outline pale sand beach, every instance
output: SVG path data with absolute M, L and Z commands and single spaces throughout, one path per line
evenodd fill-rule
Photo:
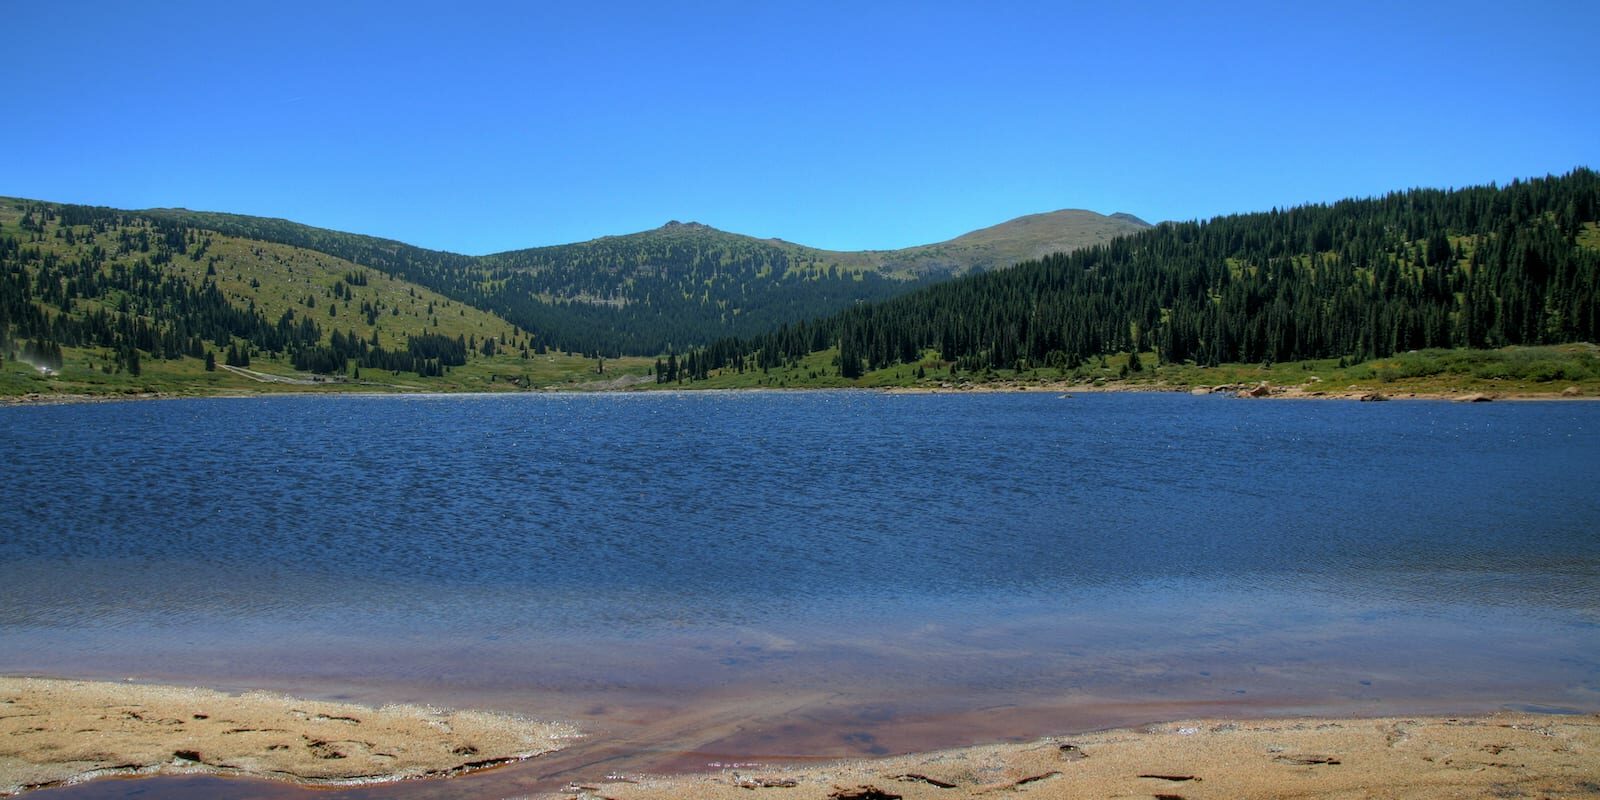
M 380 708 L 305 700 L 258 692 L 234 695 L 208 689 L 119 683 L 0 677 L 0 796 L 104 776 L 142 774 L 210 773 L 264 777 L 311 785 L 348 784 L 450 775 L 515 761 L 556 750 L 578 733 L 571 726 L 476 711 L 452 711 L 397 704 Z
M 660 776 L 625 774 L 575 783 L 548 798 L 755 798 L 868 800 L 1010 796 L 1041 798 L 1363 798 L 1600 797 L 1600 715 L 1542 715 L 1510 712 L 1480 717 L 1400 717 L 1373 719 L 1196 720 L 883 758 L 800 765 L 734 763 L 714 773 Z M 457 775 L 550 753 L 579 735 L 573 727 L 484 712 L 446 711 L 415 706 L 370 707 L 303 700 L 263 693 L 229 694 L 208 689 L 0 677 L 0 795 L 114 775 L 207 773 L 268 778 L 309 785 L 355 784 Z

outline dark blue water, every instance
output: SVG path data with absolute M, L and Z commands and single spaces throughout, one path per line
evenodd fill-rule
M 875 713 L 888 750 L 924 743 L 893 725 L 996 707 L 1057 709 L 1061 727 L 1131 704 L 1225 703 L 1353 712 L 1531 703 L 1600 710 L 1600 403 L 1250 402 L 1181 395 L 884 395 L 861 393 L 240 399 L 0 408 L 5 501 L 0 507 L 0 671 L 191 681 L 227 687 L 267 686 L 327 696 L 471 703 L 574 718 L 613 733 L 691 703 L 750 707 L 750 697 L 799 698 L 761 711 L 782 734 L 768 751 L 833 753 L 833 714 Z M 753 744 L 676 730 L 671 735 L 734 750 Z

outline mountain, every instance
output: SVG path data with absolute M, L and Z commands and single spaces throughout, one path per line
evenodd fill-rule
M 941 243 L 898 250 L 843 252 L 725 232 L 699 223 L 674 221 L 649 231 L 475 257 L 418 248 L 400 242 L 316 228 L 282 220 L 172 209 L 137 212 L 168 222 L 245 238 L 288 244 L 333 255 L 427 287 L 463 303 L 494 312 L 556 349 L 606 356 L 682 351 L 726 336 L 751 337 L 778 325 L 830 314 L 857 303 L 884 300 L 968 271 L 997 269 L 1044 252 L 1075 249 L 1148 227 L 1137 220 L 1108 217 L 1086 211 L 1063 211 L 1021 218 Z
M 959 275 L 974 270 L 984 271 L 998 269 L 1059 252 L 1070 252 L 1152 227 L 1135 216 L 1120 213 L 1107 216 L 1085 210 L 1065 209 L 1052 212 L 1030 215 L 968 233 L 944 242 L 885 252 L 855 254 L 875 261 L 880 272 Z
M 697 223 L 671 222 L 657 229 L 576 243 L 500 253 L 482 257 L 465 269 L 441 269 L 407 273 L 408 277 L 451 296 L 497 312 L 566 349 L 605 354 L 653 354 L 683 350 L 728 335 L 754 335 L 777 324 L 829 314 L 856 303 L 887 299 L 936 279 L 886 274 L 821 256 L 822 251 L 725 232 Z
M 179 209 L 134 211 L 0 197 L 0 355 L 59 371 L 67 363 L 84 391 L 117 390 L 146 366 L 187 379 L 227 377 L 198 369 L 206 358 L 241 367 L 256 356 L 256 367 L 338 374 L 408 373 L 433 378 L 463 367 L 473 380 L 572 381 L 596 367 L 593 358 L 681 351 L 726 336 L 755 336 L 777 325 L 830 314 L 859 303 L 888 299 L 963 271 L 992 268 L 1025 248 L 1075 246 L 1128 224 L 1085 212 L 1064 212 L 1007 223 L 943 244 L 897 251 L 841 253 L 719 231 L 696 223 L 670 223 L 652 231 L 478 257 L 432 250 L 390 240 L 317 228 L 285 220 Z
M 750 340 L 724 340 L 690 355 L 690 374 L 699 377 L 723 368 L 794 366 L 817 352 L 837 348 L 837 373 L 845 379 L 896 364 L 921 364 L 932 349 L 941 368 L 971 371 L 1052 369 L 1065 377 L 1108 355 L 1128 353 L 1129 369 L 1139 370 L 1141 352 L 1164 364 L 1264 363 L 1337 358 L 1372 359 L 1424 348 L 1474 348 L 1590 342 L 1600 339 L 1600 173 L 1578 168 L 1567 175 L 1447 191 L 1418 189 L 1380 197 L 1159 226 L 1100 245 L 942 283 L 882 303 L 858 305 L 833 317 L 782 329 Z
M 561 254 L 583 249 L 626 247 L 665 238 L 723 250 L 736 242 L 743 246 L 769 245 L 783 252 L 799 269 L 816 272 L 832 267 L 851 273 L 869 271 L 887 277 L 909 280 L 929 276 L 948 277 L 971 272 L 997 269 L 1058 252 L 1068 252 L 1152 227 L 1131 214 L 1102 215 L 1088 210 L 1065 209 L 1057 211 L 1024 216 L 941 242 L 888 250 L 840 251 L 812 247 L 774 238 L 763 239 L 726 232 L 697 222 L 670 221 L 658 229 L 627 235 L 603 237 L 582 243 L 500 253 L 486 258 L 524 265 L 561 260 Z

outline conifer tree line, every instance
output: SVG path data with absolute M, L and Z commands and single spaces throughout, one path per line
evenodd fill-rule
M 452 337 L 426 332 L 408 337 L 406 350 L 401 351 L 387 350 L 380 346 L 377 331 L 367 340 L 352 331 L 342 332 L 336 330 L 331 333 L 328 343 L 300 348 L 294 351 L 291 362 L 295 369 L 323 374 L 344 373 L 348 364 L 394 372 L 415 372 L 421 377 L 437 377 L 443 375 L 446 367 L 465 365 L 467 361 L 468 344 L 463 336 Z
M 1578 169 L 1562 176 L 1456 190 L 1416 189 L 1373 198 L 1163 225 L 1090 248 L 944 283 L 907 295 L 748 339 L 722 339 L 695 354 L 710 369 L 777 366 L 837 346 L 841 375 L 921 360 L 924 347 L 962 369 L 1071 368 L 1107 353 L 1153 351 L 1159 362 L 1247 363 L 1340 357 L 1373 358 L 1419 348 L 1487 348 L 1600 339 L 1600 177 L 1592 169 Z

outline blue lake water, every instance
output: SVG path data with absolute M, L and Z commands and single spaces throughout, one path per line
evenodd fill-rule
M 1600 711 L 1600 403 L 1251 402 L 1167 394 L 892 395 L 825 392 L 227 399 L 0 408 L 5 500 L 0 506 L 0 672 L 270 688 L 321 697 L 481 706 L 574 720 L 596 735 L 586 764 L 695 766 L 708 760 L 873 754 L 1199 714 L 1472 712 L 1508 706 Z M 536 783 L 542 767 L 515 767 L 496 792 Z M 85 798 L 115 789 L 77 787 Z

